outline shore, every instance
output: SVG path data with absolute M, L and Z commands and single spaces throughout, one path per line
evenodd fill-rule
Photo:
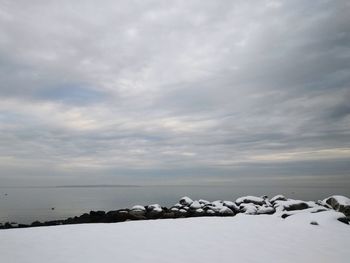
M 133 220 L 165 219 L 210 216 L 231 217 L 238 214 L 261 215 L 267 214 L 270 215 L 275 214 L 283 219 L 300 212 L 316 213 L 326 211 L 338 211 L 344 214 L 337 219 L 342 223 L 349 224 L 350 210 L 350 199 L 342 196 L 332 196 L 322 200 L 316 201 L 306 201 L 291 199 L 281 195 L 277 195 L 270 199 L 266 196 L 259 197 L 253 196 L 247 196 L 241 197 L 233 201 L 218 200 L 211 202 L 202 199 L 198 200 L 193 200 L 188 197 L 181 198 L 178 203 L 170 207 L 163 207 L 158 204 L 153 204 L 145 206 L 137 205 L 130 208 L 108 211 L 91 211 L 82 215 L 60 220 L 55 220 L 43 222 L 37 221 L 30 224 L 18 224 L 14 222 L 7 222 L 0 225 L 0 229 L 22 228 L 33 227 L 90 223 L 112 223 Z

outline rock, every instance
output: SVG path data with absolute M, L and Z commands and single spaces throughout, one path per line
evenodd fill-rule
M 274 204 L 276 211 L 288 211 L 303 210 L 311 207 L 305 202 L 300 200 L 288 200 L 286 201 L 275 201 Z
M 282 218 L 284 219 L 292 215 L 288 214 L 282 214 L 281 217 Z
M 83 214 L 79 217 L 74 217 L 73 219 L 74 223 L 90 223 L 91 221 L 90 214 L 85 213 Z
M 120 209 L 122 210 L 117 210 L 117 215 L 118 221 L 125 221 L 129 219 L 131 219 L 130 212 L 130 210 L 128 209 Z
M 235 214 L 231 209 L 225 206 L 224 206 L 220 209 L 219 214 L 221 216 L 234 216 Z
M 144 206 L 138 205 L 136 205 L 132 207 L 131 210 L 136 210 L 134 211 L 139 210 L 146 211 L 146 208 Z
M 186 217 L 188 215 L 188 211 L 184 209 L 179 209 L 176 215 L 178 217 Z
M 169 218 L 175 218 L 176 217 L 176 213 L 172 211 L 167 211 L 163 213 L 162 218 L 166 219 Z
M 202 208 L 199 208 L 197 209 L 192 212 L 192 216 L 202 216 L 206 213 L 205 212 Z
M 239 208 L 240 208 L 240 212 L 251 215 L 253 215 L 257 214 L 258 209 L 257 209 L 256 205 L 255 205 L 252 203 L 242 203 Z
M 201 205 L 205 205 L 210 204 L 210 202 L 206 200 L 200 199 L 199 202 Z
M 113 210 L 115 211 L 110 211 L 106 213 L 105 220 L 103 221 L 108 223 L 112 222 L 122 222 L 128 220 L 126 219 L 130 219 L 129 212 L 130 211 L 124 210 Z
M 176 204 L 172 207 L 181 208 L 182 206 L 184 206 L 179 203 Z
M 158 204 L 155 204 L 147 206 L 147 217 L 152 219 L 159 218 L 162 216 L 163 212 L 163 211 L 162 207 Z
M 215 215 L 216 214 L 214 210 L 210 209 L 206 209 L 208 210 L 205 210 L 205 214 L 211 216 Z
M 269 206 L 265 205 L 258 207 L 257 214 L 272 214 L 276 212 L 274 211 L 276 211 L 274 207 Z
M 275 196 L 269 200 L 273 205 L 276 201 L 287 201 L 287 198 L 285 196 L 281 195 L 277 195 Z
M 196 210 L 197 209 L 202 208 L 202 205 L 197 201 L 193 201 L 191 205 L 190 204 L 190 209 Z
M 344 214 L 348 217 L 350 217 L 350 199 L 344 196 L 334 195 L 323 200 L 326 204 L 330 205 L 333 209 L 340 212 Z
M 190 198 L 186 196 L 184 197 L 182 197 L 179 202 L 181 205 L 190 206 L 193 202 L 194 201 Z
M 302 210 L 309 208 L 308 204 L 304 202 L 301 202 L 293 204 L 286 206 L 285 205 L 285 210 L 287 211 Z
M 42 226 L 43 224 L 42 223 L 38 221 L 35 221 L 31 223 L 31 226 L 34 227 Z M 6 224 L 5 225 L 6 227 Z
M 266 203 L 265 202 L 263 198 L 254 196 L 244 196 L 246 197 L 241 197 L 237 199 L 235 203 L 238 205 L 242 204 L 243 203 L 250 203 L 258 205 L 262 205 Z
M 170 208 L 171 213 L 172 212 L 176 212 L 175 213 L 179 211 L 179 208 L 175 207 L 174 207 Z
M 138 205 L 134 205 L 136 206 L 133 206 L 129 212 L 129 213 L 132 217 L 134 219 L 146 219 L 145 214 L 146 216 L 146 208 L 144 206 Z
M 223 201 L 223 206 L 230 208 L 232 211 L 236 213 L 239 212 L 239 208 L 234 202 L 230 201 Z
M 147 207 L 147 211 L 154 211 L 161 212 L 163 211 L 162 207 L 158 204 L 151 204 L 153 205 L 148 205 Z
M 311 221 L 310 224 L 313 225 L 319 225 L 318 222 L 314 221 Z
M 103 222 L 105 217 L 105 211 L 90 211 L 90 221 L 93 223 Z
M 345 224 L 349 225 L 350 223 L 350 219 L 347 217 L 341 217 L 337 219 L 339 221 Z

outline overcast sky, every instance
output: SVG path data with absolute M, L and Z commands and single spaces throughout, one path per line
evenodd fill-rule
M 0 0 L 0 185 L 38 185 L 108 183 L 144 183 L 223 182 L 245 178 L 258 178 L 285 177 L 293 180 L 298 177 L 350 181 L 350 1 L 249 1 L 245 0 L 197 1 L 100 1 Z

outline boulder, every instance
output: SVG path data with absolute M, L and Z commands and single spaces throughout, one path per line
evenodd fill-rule
M 311 207 L 306 202 L 299 200 L 288 200 L 286 201 L 275 201 L 274 204 L 276 211 L 288 211 L 303 210 Z
M 193 201 L 191 205 L 190 204 L 190 209 L 196 210 L 202 208 L 202 205 L 197 201 Z
M 132 207 L 129 213 L 133 218 L 134 219 L 146 219 L 145 214 L 146 216 L 146 208 L 143 206 L 140 205 L 136 205 Z
M 150 218 L 154 219 L 155 218 L 160 218 L 162 216 L 163 212 L 163 211 L 162 207 L 158 204 L 155 204 L 147 206 L 147 217 Z
M 90 221 L 94 223 L 101 222 L 103 222 L 105 217 L 105 211 L 90 211 Z
M 205 215 L 212 216 L 216 214 L 216 212 L 214 210 L 210 209 L 206 209 L 205 211 Z
M 277 195 L 270 199 L 269 201 L 273 204 L 277 201 L 287 201 L 287 198 L 284 196 L 280 194 L 278 195 Z
M 326 204 L 330 205 L 333 209 L 340 212 L 344 214 L 348 217 L 350 217 L 350 199 L 344 196 L 336 195 L 334 195 L 323 200 Z
M 234 216 L 235 214 L 231 209 L 225 206 L 224 206 L 220 209 L 219 214 L 221 216 Z
M 246 204 L 250 203 L 258 205 L 262 205 L 265 204 L 265 200 L 263 198 L 254 196 L 244 196 L 246 197 L 241 197 L 237 199 L 235 203 L 238 205 L 239 205 L 243 203 L 248 203 Z
M 239 208 L 234 202 L 230 201 L 223 201 L 223 206 L 230 208 L 232 211 L 236 213 L 239 212 Z
M 272 214 L 276 212 L 274 211 L 276 211 L 274 207 L 265 205 L 258 207 L 257 214 Z
M 179 201 L 180 204 L 186 206 L 190 206 L 193 202 L 194 201 L 190 198 L 186 196 L 184 197 L 182 197 Z
M 201 205 L 205 205 L 210 204 L 210 202 L 206 200 L 200 199 L 199 202 Z
M 197 208 L 199 209 L 194 210 L 191 215 L 194 216 L 202 216 L 206 213 L 205 212 L 202 208 Z
M 240 212 L 251 215 L 253 215 L 257 214 L 258 209 L 257 206 L 252 203 L 243 203 L 239 206 Z

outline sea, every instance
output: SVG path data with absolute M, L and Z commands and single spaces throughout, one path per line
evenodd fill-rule
M 100 210 L 107 211 L 128 208 L 138 204 L 140 205 L 157 204 L 168 207 L 174 205 L 183 196 L 188 196 L 194 199 L 205 199 L 210 201 L 221 200 L 229 200 L 234 201 L 236 198 L 247 195 L 253 195 L 258 196 L 267 195 L 271 197 L 277 194 L 283 194 L 289 198 L 305 200 L 319 200 L 335 194 L 350 196 L 350 190 L 347 185 L 334 188 L 327 187 L 297 186 L 288 186 L 226 185 L 165 185 L 76 185 L 74 186 L 27 187 L 0 187 L 0 223 L 11 222 L 26 224 L 36 221 L 43 221 L 63 219 L 70 217 L 78 216 L 93 210 Z

